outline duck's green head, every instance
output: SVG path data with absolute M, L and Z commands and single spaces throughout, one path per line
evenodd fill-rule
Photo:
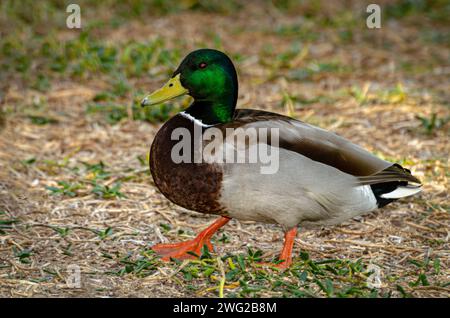
M 174 73 L 170 80 L 161 88 L 144 98 L 141 104 L 143 106 L 158 104 L 182 95 L 187 94 L 194 98 L 194 102 L 186 111 L 191 115 L 207 124 L 211 124 L 227 122 L 232 120 L 237 100 L 238 92 L 238 82 L 235 68 L 228 56 L 219 51 L 211 49 L 199 49 L 187 55 Z

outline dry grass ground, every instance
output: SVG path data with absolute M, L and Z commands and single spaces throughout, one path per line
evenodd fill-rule
M 449 75 L 448 21 L 435 20 L 414 12 L 404 17 L 385 19 L 380 30 L 368 30 L 365 26 L 365 9 L 357 2 L 316 8 L 312 5 L 294 6 L 289 13 L 272 5 L 252 3 L 224 11 L 187 10 L 127 20 L 112 26 L 108 24 L 89 28 L 89 40 L 117 51 L 112 64 L 100 58 L 99 65 L 85 65 L 101 53 L 72 58 L 64 71 L 58 74 L 47 64 L 56 63 L 51 55 L 39 59 L 33 48 L 19 47 L 7 34 L 2 43 L 3 72 L 0 97 L 5 123 L 0 131 L 0 295 L 4 297 L 69 297 L 92 296 L 189 297 L 208 296 L 272 297 L 276 296 L 363 297 L 449 297 L 449 208 Z M 188 101 L 183 100 L 141 118 L 134 106 L 144 93 L 161 85 L 183 56 L 193 49 L 206 46 L 223 49 L 235 58 L 241 83 L 238 107 L 267 109 L 286 114 L 336 132 L 382 157 L 398 162 L 411 169 L 424 183 L 424 191 L 420 195 L 394 203 L 372 214 L 329 228 L 300 231 L 295 244 L 295 263 L 290 271 L 263 270 L 254 264 L 256 259 L 276 257 L 282 243 L 282 232 L 277 226 L 234 220 L 215 236 L 216 252 L 196 262 L 162 263 L 149 250 L 150 245 L 163 241 L 180 241 L 191 237 L 215 218 L 185 210 L 170 203 L 155 188 L 147 166 L 148 149 L 161 122 Z M 89 42 L 82 42 L 79 31 L 69 30 L 56 26 L 43 40 L 53 39 L 51 50 L 71 41 L 89 52 Z M 154 60 L 141 72 L 130 70 L 137 62 L 137 57 L 126 58 L 125 48 L 163 40 L 143 61 Z M 80 266 L 81 288 L 69 288 L 66 283 L 69 265 Z M 7 55 L 6 40 L 12 49 L 32 55 L 25 71 L 18 70 L 17 53 Z M 372 264 L 379 268 L 381 286 L 372 289 L 366 284 Z M 110 12 L 88 14 L 85 21 L 108 21 Z M 15 36 L 21 37 L 34 36 L 29 30 Z M 85 67 L 81 74 L 74 72 L 72 66 Z

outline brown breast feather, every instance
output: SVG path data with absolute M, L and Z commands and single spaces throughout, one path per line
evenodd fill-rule
M 203 163 L 173 163 L 171 156 L 171 152 L 173 145 L 177 143 L 177 140 L 171 140 L 172 131 L 176 128 L 183 127 L 188 129 L 193 137 L 193 122 L 180 115 L 177 115 L 164 124 L 155 137 L 151 147 L 150 156 L 150 168 L 155 184 L 162 193 L 172 202 L 185 208 L 199 212 L 211 214 L 224 214 L 223 208 L 219 203 L 222 178 L 222 171 L 219 165 Z

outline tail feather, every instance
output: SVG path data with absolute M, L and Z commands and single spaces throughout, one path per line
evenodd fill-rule
M 421 191 L 421 185 L 420 180 L 413 176 L 409 170 L 404 168 L 397 164 L 394 165 L 372 176 L 359 177 L 359 182 L 362 184 L 367 184 L 371 186 L 372 191 L 376 197 L 378 206 L 382 207 L 400 198 L 410 196 L 416 194 Z
M 418 193 L 422 190 L 421 186 L 415 186 L 407 185 L 405 186 L 399 186 L 394 190 L 390 192 L 386 193 L 380 195 L 381 198 L 388 199 L 398 199 L 403 197 L 407 197 Z
M 369 185 L 394 181 L 404 181 L 414 183 L 418 185 L 421 184 L 420 180 L 415 177 L 411 174 L 410 170 L 404 168 L 397 164 L 395 164 L 390 167 L 373 175 L 366 176 L 362 176 L 358 177 L 358 180 L 361 185 Z

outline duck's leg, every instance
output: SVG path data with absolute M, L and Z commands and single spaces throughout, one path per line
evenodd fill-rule
M 156 253 L 160 255 L 162 260 L 167 261 L 171 258 L 180 259 L 192 259 L 196 257 L 188 252 L 192 252 L 200 256 L 203 246 L 206 245 L 211 252 L 213 249 L 210 240 L 214 233 L 219 229 L 230 221 L 230 218 L 226 217 L 221 217 L 212 224 L 207 228 L 198 234 L 197 237 L 192 240 L 184 242 L 177 243 L 161 244 L 155 244 L 152 248 Z
M 286 269 L 290 267 L 292 263 L 292 251 L 294 243 L 295 238 L 297 233 L 297 227 L 295 227 L 285 232 L 285 237 L 284 244 L 283 248 L 279 257 L 279 260 L 283 262 L 278 264 L 268 263 L 261 263 L 261 265 L 265 265 L 278 268 L 281 269 Z
M 280 262 L 281 260 L 284 261 L 276 266 L 279 268 L 285 269 L 291 266 L 292 262 L 292 251 L 295 239 L 297 232 L 297 227 L 295 227 L 285 233 L 285 238 L 284 245 L 279 258 Z

